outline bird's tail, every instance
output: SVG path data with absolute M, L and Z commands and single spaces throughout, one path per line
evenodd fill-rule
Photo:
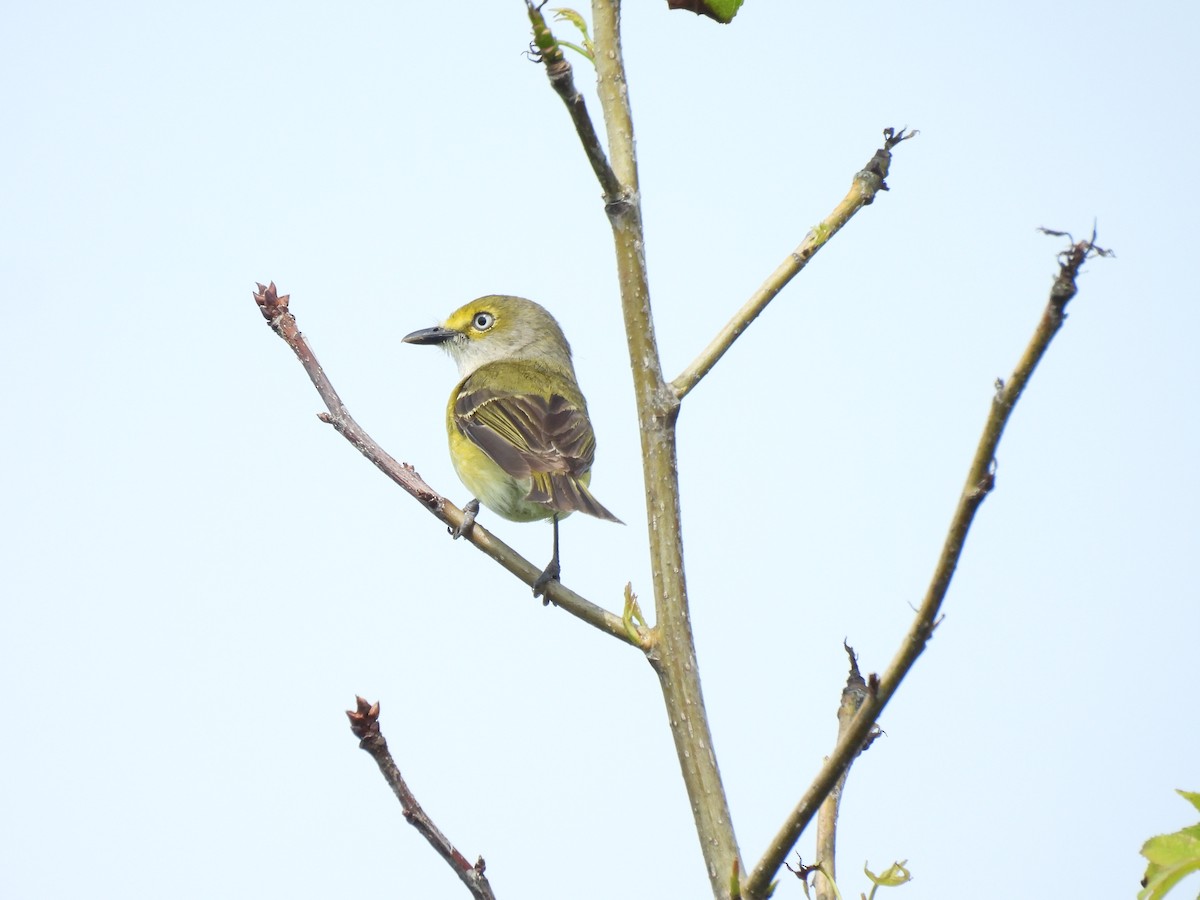
M 539 473 L 534 475 L 533 485 L 527 499 L 531 501 L 541 503 L 552 509 L 564 514 L 577 511 L 605 520 L 623 524 L 621 520 L 604 507 L 578 478 L 564 473 Z

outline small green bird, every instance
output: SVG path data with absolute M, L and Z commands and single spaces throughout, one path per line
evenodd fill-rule
M 416 331 L 402 338 L 408 344 L 439 344 L 454 358 L 462 378 L 451 393 L 446 418 L 451 458 L 459 478 L 476 497 L 463 508 L 466 514 L 455 538 L 471 529 L 480 503 L 508 520 L 524 522 L 550 518 L 554 528 L 553 558 L 534 584 L 534 595 L 542 595 L 548 582 L 560 579 L 558 521 L 575 511 L 620 523 L 589 491 L 596 442 L 584 399 L 576 381 L 569 344 L 555 318 L 539 304 L 519 297 L 495 295 L 476 299 L 456 310 L 441 325 Z

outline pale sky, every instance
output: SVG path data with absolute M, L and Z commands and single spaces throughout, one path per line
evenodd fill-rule
M 599 439 L 593 491 L 627 526 L 574 517 L 562 526 L 564 583 L 616 612 L 627 579 L 646 602 L 651 594 L 638 442 L 609 233 L 596 185 L 561 103 L 523 52 L 530 38 L 522 4 L 12 4 L 1 18 L 0 370 L 9 393 L 2 461 L 0 652 L 0 896 L 10 898 L 467 897 L 465 890 L 410 826 L 344 721 L 356 692 L 383 704 L 383 729 L 417 797 L 468 858 L 482 854 L 500 898 L 710 897 L 656 679 L 640 654 L 542 603 L 385 479 L 315 414 L 322 406 L 301 368 L 252 304 L 253 283 L 275 279 L 350 411 L 377 440 L 459 504 L 469 498 L 450 467 L 441 417 L 456 371 L 441 352 L 399 342 L 479 294 L 513 293 L 541 301 L 564 325 Z M 896 151 L 889 191 L 838 235 L 685 402 L 679 429 L 685 554 L 704 690 L 742 854 L 751 866 L 833 745 L 847 638 L 869 672 L 886 668 L 927 585 L 998 376 L 1008 377 L 1041 313 L 1064 240 L 1037 234 L 1037 226 L 1089 233 L 1118 256 L 1088 263 L 1068 320 L 1015 412 L 933 643 L 880 721 L 886 733 L 853 768 L 843 807 L 839 867 L 845 896 L 869 889 L 860 871 L 907 858 L 917 880 L 894 897 L 1132 897 L 1144 867 L 1142 841 L 1196 820 L 1174 788 L 1200 790 L 1197 678 L 1200 330 L 1191 154 L 1200 141 L 1195 3 L 820 4 L 751 0 L 729 27 L 647 2 L 628 3 L 625 52 L 638 140 L 654 312 L 667 377 L 673 377 L 845 191 L 890 124 L 922 131 Z M 550 529 L 484 514 L 480 520 L 540 566 L 549 555 Z M 598 121 L 590 70 L 572 60 Z M 803 896 L 786 872 L 776 897 Z

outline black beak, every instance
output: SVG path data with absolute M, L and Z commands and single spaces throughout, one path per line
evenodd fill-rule
M 425 345 L 442 344 L 457 336 L 458 332 L 438 326 L 422 329 L 411 333 L 402 338 L 402 342 L 412 344 Z

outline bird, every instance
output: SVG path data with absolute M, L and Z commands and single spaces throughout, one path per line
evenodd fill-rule
M 460 380 L 451 393 L 445 413 L 451 460 L 459 478 L 475 497 L 464 508 L 464 522 L 450 533 L 456 538 L 470 532 L 481 504 L 507 520 L 522 522 L 550 519 L 554 530 L 552 559 L 533 584 L 534 596 L 544 596 L 549 583 L 561 579 L 558 523 L 574 511 L 622 524 L 589 490 L 596 443 L 586 404 L 576 379 L 569 344 L 554 316 L 538 303 L 517 296 L 487 295 L 461 306 L 439 325 L 411 332 L 402 339 L 405 344 L 442 346 L 457 364 Z

